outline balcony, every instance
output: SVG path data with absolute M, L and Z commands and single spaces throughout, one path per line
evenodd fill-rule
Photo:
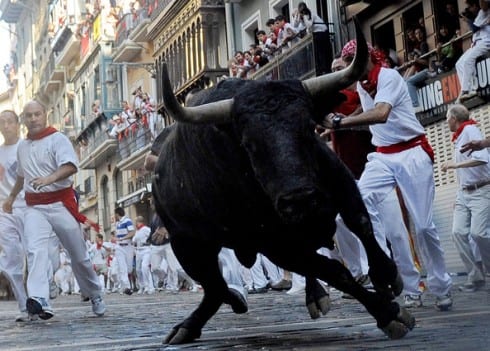
M 148 9 L 142 8 L 137 14 L 137 15 L 133 20 L 133 28 L 129 34 L 129 38 L 135 42 L 147 42 L 146 36 L 147 32 L 147 28 L 150 22 L 150 19 L 148 13 Z
M 65 72 L 63 68 L 56 65 L 54 53 L 51 53 L 48 63 L 46 65 L 42 75 L 41 82 L 44 88 L 44 92 L 47 94 L 51 93 L 60 88 L 65 79 Z
M 1 15 L 0 20 L 3 20 L 4 22 L 14 24 L 18 22 L 22 13 L 24 5 L 14 2 L 10 0 L 4 0 L 0 2 L 0 11 Z
M 147 195 L 151 193 L 151 184 L 152 182 L 151 173 L 146 172 L 146 174 L 139 176 L 135 180 L 134 178 L 128 182 L 128 195 L 124 196 L 116 200 L 118 206 L 127 207 L 135 203 L 142 201 Z
M 150 129 L 142 126 L 135 123 L 133 129 L 130 125 L 128 135 L 120 140 L 118 145 L 119 155 L 121 159 L 117 164 L 118 169 L 123 170 L 141 169 L 143 167 L 146 154 L 150 150 L 152 141 Z
M 66 27 L 62 29 L 62 34 L 59 40 L 55 42 L 53 50 L 58 52 L 56 59 L 57 65 L 68 66 L 73 59 L 80 56 L 80 41 L 72 32 L 70 28 Z
M 135 19 L 131 13 L 128 13 L 118 22 L 116 31 L 115 50 L 113 57 L 113 62 L 131 62 L 138 55 L 142 52 L 143 48 L 142 46 L 136 43 L 130 38 L 130 34 L 134 27 Z
M 84 146 L 80 148 L 80 168 L 85 169 L 94 169 L 105 162 L 111 157 L 115 154 L 118 147 L 118 142 L 116 139 L 110 138 L 105 133 L 101 133 L 88 140 L 88 145 Z

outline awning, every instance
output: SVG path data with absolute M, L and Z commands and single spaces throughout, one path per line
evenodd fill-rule
M 144 198 L 145 194 L 149 192 L 146 187 L 143 187 L 128 195 L 119 199 L 116 201 L 118 205 L 119 206 L 124 208 L 129 206 L 140 201 Z

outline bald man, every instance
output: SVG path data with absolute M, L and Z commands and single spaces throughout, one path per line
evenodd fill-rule
M 51 233 L 54 231 L 71 258 L 73 271 L 83 294 L 91 299 L 93 312 L 100 317 L 106 311 L 98 278 L 92 266 L 82 233 L 81 223 L 88 222 L 87 218 L 78 212 L 78 206 L 74 194 L 72 175 L 78 171 L 78 160 L 72 145 L 68 138 L 54 128 L 47 125 L 47 109 L 40 101 L 32 100 L 25 105 L 23 111 L 23 121 L 28 131 L 27 139 L 20 141 L 17 152 L 17 177 L 15 185 L 3 205 L 3 210 L 8 213 L 12 213 L 13 205 L 19 193 L 24 189 L 27 206 L 24 215 L 25 246 L 27 251 L 28 265 L 27 291 L 28 295 L 26 306 L 28 313 L 45 320 L 54 317 L 53 310 L 49 303 L 49 285 L 46 273 L 49 266 L 48 252 Z

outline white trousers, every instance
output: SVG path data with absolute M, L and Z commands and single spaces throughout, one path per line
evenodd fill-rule
M 362 274 L 368 274 L 368 269 L 367 258 L 365 250 L 361 242 L 346 226 L 340 216 L 337 216 L 336 221 L 337 228 L 336 231 L 335 236 L 338 248 L 341 258 L 353 276 L 356 277 Z
M 24 208 L 14 208 L 12 214 L 5 213 L 0 210 L 0 270 L 10 283 L 15 297 L 18 303 L 20 312 L 26 309 L 26 301 L 27 297 L 24 282 L 25 251 L 23 243 L 23 222 L 22 220 Z
M 228 248 L 222 248 L 218 256 L 219 263 L 222 275 L 228 287 L 233 289 L 237 291 L 246 299 L 247 295 L 240 272 L 240 264 L 233 250 Z
M 168 266 L 167 260 L 165 258 L 165 252 L 164 254 L 165 248 L 161 245 L 151 245 L 151 255 L 150 259 L 151 265 L 151 271 L 155 277 L 157 278 L 153 280 L 157 282 L 160 281 L 164 282 L 167 276 Z
M 48 254 L 51 234 L 54 231 L 71 258 L 72 269 L 82 292 L 85 296 L 92 297 L 100 295 L 101 291 L 101 286 L 91 263 L 82 233 L 81 226 L 60 201 L 52 204 L 31 206 L 26 207 L 24 222 L 24 233 L 26 245 L 28 266 L 27 291 L 28 296 L 39 297 L 49 300 L 49 284 L 46 278 L 49 262 Z
M 383 208 L 382 203 L 398 184 L 403 195 L 406 206 L 415 227 L 416 244 L 427 272 L 427 281 L 429 290 L 436 296 L 441 296 L 449 293 L 452 281 L 446 270 L 444 255 L 433 219 L 433 203 L 435 188 L 433 176 L 433 165 L 428 155 L 421 147 L 417 147 L 391 154 L 384 154 L 375 152 L 368 155 L 368 160 L 358 185 L 372 222 L 375 235 L 378 243 L 385 243 L 387 236 L 384 222 L 388 222 L 386 213 L 383 217 Z
M 177 291 L 179 290 L 179 278 L 186 280 L 192 287 L 196 284 L 192 279 L 184 270 L 178 261 L 173 251 L 170 243 L 162 245 L 165 258 L 168 264 L 167 275 L 167 289 Z
M 490 273 L 490 184 L 473 191 L 458 190 L 454 211 L 453 224 L 453 239 L 462 260 L 468 273 L 468 282 L 472 282 L 485 280 L 485 276 L 476 263 L 479 260 L 475 256 L 475 250 L 480 253 L 482 263 L 486 270 Z M 477 251 L 472 245 L 471 241 L 473 241 Z
M 406 295 L 421 295 L 420 286 L 421 275 L 415 264 L 411 249 L 408 231 L 404 222 L 398 197 L 394 189 L 380 205 L 381 220 L 383 224 L 387 239 L 390 241 L 393 258 L 397 266 L 399 273 L 402 278 L 404 285 L 403 293 Z M 382 249 L 390 256 L 386 241 L 383 243 L 379 243 Z
M 120 285 L 120 289 L 130 289 L 130 284 L 128 274 L 132 272 L 133 264 L 134 247 L 131 245 L 122 246 L 120 245 L 116 245 L 115 254 L 117 261 L 117 279 Z
M 151 250 L 149 246 L 145 246 L 143 247 L 139 247 L 135 249 L 136 255 L 136 269 L 137 281 L 140 289 L 150 290 L 154 289 L 152 276 L 151 273 L 150 266 Z
M 489 44 L 482 40 L 478 40 L 474 46 L 465 51 L 455 64 L 459 81 L 461 86 L 461 91 L 467 91 L 476 90 L 478 86 L 476 78 L 476 61 L 478 57 L 485 55 L 490 52 L 490 44 Z

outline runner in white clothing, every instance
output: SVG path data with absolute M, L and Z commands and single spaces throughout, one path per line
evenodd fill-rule
M 15 297 L 19 306 L 20 315 L 16 317 L 16 321 L 21 322 L 29 320 L 26 308 L 27 295 L 24 286 L 23 274 L 24 270 L 25 252 L 23 246 L 23 212 L 26 206 L 23 193 L 21 193 L 13 204 L 13 213 L 10 214 L 0 210 L 0 270 L 10 283 Z M 0 131 L 4 138 L 4 142 L 0 147 L 0 203 L 3 203 L 9 195 L 15 183 L 16 178 L 17 156 L 17 148 L 20 142 L 19 134 L 20 126 L 19 119 L 17 115 L 14 111 L 7 110 L 0 112 Z
M 146 293 L 152 295 L 155 291 L 150 268 L 151 250 L 148 240 L 151 230 L 145 223 L 144 217 L 138 216 L 136 219 L 136 232 L 132 239 L 133 244 L 136 249 L 136 275 L 138 286 L 139 284 L 138 294 Z
M 429 290 L 436 296 L 436 307 L 440 310 L 448 310 L 453 304 L 450 292 L 452 282 L 445 265 L 444 256 L 432 217 L 433 201 L 435 189 L 433 174 L 433 152 L 426 138 L 424 129 L 415 116 L 406 84 L 397 71 L 380 66 L 383 59 L 374 49 L 370 48 L 371 59 L 368 64 L 366 76 L 356 85 L 364 112 L 354 116 L 343 117 L 337 114 L 329 114 L 324 121 L 324 126 L 331 129 L 361 125 L 369 125 L 372 135 L 372 144 L 377 147 L 376 152 L 368 154 L 368 161 L 358 184 L 372 222 L 375 235 L 380 245 L 387 241 L 384 226 L 381 221 L 382 216 L 380 204 L 397 185 L 400 189 L 408 211 L 414 223 L 417 244 L 427 271 L 427 281 Z M 355 55 L 356 42 L 351 40 L 342 50 L 342 58 L 350 63 Z M 418 295 L 413 298 L 420 300 L 422 296 Z
M 83 294 L 91 299 L 93 312 L 98 316 L 103 316 L 105 308 L 98 279 L 92 267 L 82 234 L 80 222 L 96 225 L 78 212 L 71 176 L 77 172 L 77 157 L 69 139 L 52 127 L 47 127 L 47 112 L 45 106 L 36 100 L 31 100 L 24 106 L 23 119 L 28 131 L 27 139 L 22 141 L 18 147 L 17 180 L 9 196 L 3 204 L 3 210 L 12 214 L 13 205 L 18 194 L 24 189 L 27 206 L 24 216 L 25 244 L 28 255 L 28 271 L 27 286 L 28 298 L 26 304 L 28 312 L 43 319 L 50 319 L 54 314 L 49 302 L 49 286 L 46 273 L 48 269 L 48 252 L 50 235 L 54 231 L 71 258 L 73 271 Z

